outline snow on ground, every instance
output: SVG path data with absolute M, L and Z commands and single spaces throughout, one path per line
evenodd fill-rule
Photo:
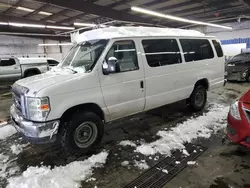
M 15 144 L 11 146 L 11 150 L 13 154 L 17 155 L 23 151 L 23 146 L 19 144 L 15 145 Z
M 166 174 L 168 174 L 168 170 L 161 168 L 157 168 L 157 170 L 161 171 Z
M 121 164 L 121 166 L 128 166 L 129 165 L 129 161 L 123 161 Z
M 187 164 L 190 165 L 195 165 L 196 163 L 196 161 L 188 161 Z
M 226 126 L 222 120 L 226 119 L 229 108 L 221 105 L 214 104 L 209 110 L 210 111 L 198 117 L 189 119 L 173 128 L 169 131 L 162 130 L 157 133 L 161 138 L 151 143 L 143 143 L 137 147 L 135 151 L 143 154 L 144 155 L 153 155 L 158 153 L 169 156 L 171 155 L 171 150 L 181 149 L 180 150 L 185 149 L 184 143 L 190 142 L 194 139 L 200 137 L 209 138 L 213 132 L 215 132 L 222 128 Z
M 136 147 L 137 146 L 134 142 L 127 140 L 123 140 L 125 141 L 121 141 L 119 144 L 119 145 L 124 146 L 129 146 Z
M 7 123 L 5 120 L 4 122 L 0 122 L 0 127 L 8 124 Z
M 3 155 L 5 154 L 0 154 L 0 177 L 5 177 L 6 176 L 5 171 L 6 173 L 7 163 L 9 159 L 9 156 Z
M 149 168 L 149 167 L 145 160 L 141 160 L 141 161 L 134 160 L 134 162 L 135 164 L 133 165 L 141 170 L 145 170 Z
M 7 124 L 9 125 L 5 125 L 2 127 L 0 127 L 0 140 L 3 140 L 12 135 L 16 133 L 16 129 L 11 125 Z
M 96 155 L 94 155 L 87 159 L 83 161 L 75 161 L 64 166 L 59 166 L 52 169 L 48 166 L 34 167 L 30 167 L 25 171 L 23 172 L 21 176 L 8 179 L 8 183 L 7 188 L 33 188 L 31 187 L 38 188 L 81 188 L 81 182 L 89 178 L 93 173 L 93 168 L 101 167 L 106 161 L 109 152 L 104 151 Z

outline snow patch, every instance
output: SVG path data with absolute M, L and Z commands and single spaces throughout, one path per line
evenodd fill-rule
M 185 148 L 184 150 L 183 148 L 182 152 L 184 155 L 189 156 L 190 155 Z
M 16 133 L 16 129 L 11 125 L 7 124 L 9 125 L 6 125 L 2 127 L 0 127 L 0 140 L 3 140 L 10 136 L 11 136 Z
M 122 141 L 118 144 L 122 146 L 127 146 L 136 147 L 137 146 L 134 142 L 127 140 L 123 140 L 125 141 Z
M 212 108 L 208 109 L 211 110 L 201 116 L 194 118 L 192 118 L 180 124 L 173 128 L 168 131 L 160 131 L 156 134 L 161 137 L 161 138 L 151 143 L 144 143 L 137 147 L 135 151 L 147 156 L 152 155 L 159 153 L 167 156 L 171 156 L 171 151 L 177 149 L 181 150 L 185 149 L 184 143 L 190 143 L 194 139 L 199 137 L 208 138 L 212 135 L 211 134 L 226 126 L 226 124 L 223 120 L 227 117 L 227 115 L 229 108 L 221 105 L 214 104 Z
M 157 170 L 161 171 L 166 174 L 168 174 L 168 170 L 160 168 L 157 168 Z
M 123 161 L 121 164 L 121 166 L 128 166 L 129 165 L 129 161 Z
M 11 150 L 13 154 L 17 155 L 23 151 L 23 149 L 22 145 L 17 144 L 16 146 L 15 144 L 11 146 Z
M 104 151 L 96 155 L 94 155 L 87 159 L 83 161 L 77 161 L 70 163 L 65 166 L 59 166 L 52 169 L 48 165 L 48 167 L 44 166 L 40 167 L 30 167 L 25 171 L 23 172 L 21 176 L 8 179 L 8 183 L 7 188 L 26 188 L 30 187 L 41 188 L 81 188 L 81 181 L 83 181 L 90 177 L 93 173 L 93 168 L 100 167 L 105 163 L 109 152 Z
M 187 164 L 190 165 L 195 165 L 196 163 L 196 161 L 188 161 Z
M 96 181 L 96 178 L 90 177 L 92 178 L 87 179 L 86 182 L 95 181 Z
M 149 168 L 149 167 L 145 160 L 138 161 L 134 160 L 135 165 L 133 165 L 141 170 L 145 170 Z
M 5 120 L 4 122 L 0 122 L 0 127 L 8 124 L 7 123 Z

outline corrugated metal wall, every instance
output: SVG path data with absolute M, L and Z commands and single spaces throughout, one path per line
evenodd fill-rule
M 39 47 L 38 44 L 47 43 L 59 43 L 59 41 L 48 40 L 44 41 L 43 39 L 30 38 L 26 37 L 21 37 L 6 35 L 0 35 L 0 57 L 13 56 L 21 57 L 23 56 L 28 57 L 26 56 L 33 57 L 44 57 L 42 56 L 51 57 L 56 59 L 59 61 L 63 60 L 62 59 L 67 53 L 71 47 L 72 46 L 62 46 L 62 50 L 60 52 L 60 47 L 56 46 L 44 47 Z

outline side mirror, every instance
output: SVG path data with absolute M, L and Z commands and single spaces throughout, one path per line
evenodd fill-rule
M 109 75 L 109 74 L 117 72 L 116 67 L 117 67 L 116 63 L 117 65 L 117 58 L 113 57 L 109 57 L 108 62 L 104 61 L 102 66 L 103 74 L 105 75 Z

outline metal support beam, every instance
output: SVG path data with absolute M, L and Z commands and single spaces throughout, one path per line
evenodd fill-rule
M 13 5 L 1 14 L 7 14 L 8 12 L 8 14 L 12 12 L 12 11 L 16 9 L 16 7 L 20 6 L 22 4 L 23 0 L 19 0 L 18 2 Z
M 48 4 L 44 4 L 44 5 L 37 9 L 32 12 L 29 13 L 23 16 L 23 17 L 27 18 L 32 16 L 33 15 L 37 14 L 41 11 L 42 11 L 48 7 L 50 6 Z
M 44 21 L 51 20 L 56 17 L 64 14 L 68 12 L 69 10 L 68 9 L 64 9 L 54 14 L 49 16 L 42 19 L 40 20 Z
M 66 7 L 70 9 L 71 9 L 86 13 L 91 14 L 99 15 L 100 16 L 118 20 L 126 21 L 130 21 L 148 23 L 154 23 L 151 19 L 147 19 L 140 17 L 137 15 L 132 15 L 123 11 L 118 11 L 111 8 L 94 4 L 90 1 L 74 0 L 68 1 L 70 0 L 37 0 L 40 2 L 53 4 L 57 6 Z
M 64 19 L 56 23 L 60 24 L 65 23 L 69 23 L 73 22 L 77 19 L 80 19 L 86 15 L 85 13 L 81 13 L 81 14 L 71 17 Z

